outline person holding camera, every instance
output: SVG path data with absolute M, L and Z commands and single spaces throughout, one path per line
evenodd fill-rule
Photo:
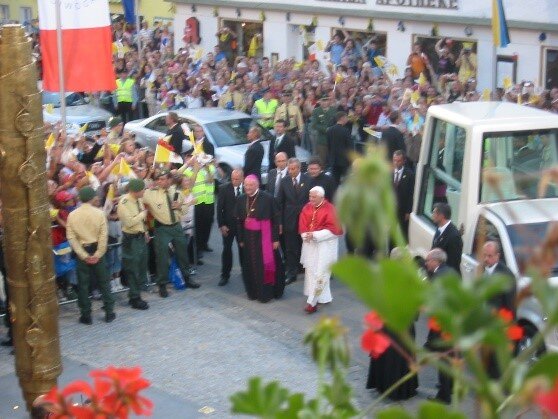
M 456 67 L 459 67 L 458 74 L 458 79 L 463 85 L 470 79 L 476 78 L 477 68 L 477 56 L 472 50 L 472 43 L 464 42 L 463 47 L 457 60 L 456 61 Z

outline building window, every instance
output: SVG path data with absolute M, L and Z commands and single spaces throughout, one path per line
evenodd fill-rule
M 29 23 L 33 18 L 32 13 L 32 8 L 30 7 L 20 7 L 20 23 L 25 24 L 25 23 Z
M 3 23 L 8 23 L 10 18 L 9 7 L 8 5 L 0 5 L 0 22 Z
M 546 89 L 550 89 L 558 87 L 558 49 L 554 48 L 545 48 L 543 52 L 543 62 L 544 66 L 543 71 L 544 82 L 544 86 Z

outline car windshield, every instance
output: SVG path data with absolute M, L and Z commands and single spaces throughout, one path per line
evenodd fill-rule
M 254 123 L 253 118 L 245 118 L 225 120 L 204 124 L 204 127 L 207 133 L 213 140 L 217 147 L 223 147 L 244 144 L 248 143 L 247 134 L 249 129 Z M 262 140 L 270 140 L 272 137 L 271 133 L 264 128 L 262 128 Z
M 72 92 L 70 93 L 66 93 L 66 106 L 73 106 L 84 105 L 88 103 L 85 96 L 83 94 L 76 92 Z M 43 91 L 42 96 L 42 104 L 52 104 L 56 108 L 61 106 L 60 94 L 56 92 L 51 92 Z
M 542 185 L 541 179 L 544 173 L 558 165 L 558 128 L 548 130 L 536 130 L 489 133 L 484 134 L 483 149 L 483 175 L 481 179 L 481 202 L 495 202 L 505 200 L 558 197 L 558 186 L 553 183 Z
M 548 231 L 550 224 L 549 222 L 538 222 L 540 223 L 517 224 L 512 224 L 507 226 L 507 229 L 511 244 L 513 248 L 519 270 L 523 274 L 526 272 L 527 264 L 532 256 L 535 247 L 541 245 L 542 242 Z M 556 264 L 552 270 L 553 275 L 558 275 L 558 264 Z

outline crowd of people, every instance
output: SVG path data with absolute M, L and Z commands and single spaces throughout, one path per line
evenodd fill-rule
M 223 242 L 219 286 L 227 286 L 233 265 L 232 246 L 236 239 L 247 298 L 264 302 L 283 296 L 283 289 L 305 271 L 306 313 L 314 313 L 320 304 L 332 302 L 329 267 L 337 258 L 339 237 L 343 234 L 332 203 L 335 191 L 350 170 L 350 154 L 369 140 L 370 131 L 381 132 L 389 161 L 393 163 L 393 182 L 398 204 L 398 219 L 405 233 L 412 205 L 413 167 L 418 158 L 426 112 L 430 105 L 459 101 L 504 100 L 558 112 L 558 88 L 546 92 L 526 82 L 485 95 L 476 88 L 476 55 L 466 46 L 456 59 L 449 50 L 451 39 L 441 38 L 435 48 L 439 59 L 435 66 L 415 43 L 402 76 L 387 70 L 374 37 L 364 43 L 355 41 L 345 32 L 337 32 L 325 47 L 331 61 L 326 65 L 310 58 L 300 63 L 291 58 L 272 64 L 267 57 L 238 55 L 230 42 L 237 37 L 230 31 L 218 31 L 215 50 L 204 54 L 196 45 L 184 45 L 175 55 L 172 29 L 163 25 L 151 30 L 146 21 L 137 33 L 121 22 L 114 22 L 114 51 L 117 90 L 95 94 L 99 104 L 115 114 L 106 128 L 92 138 L 82 134 L 70 139 L 58 125 L 48 127 L 48 194 L 51 202 L 52 234 L 60 299 L 77 298 L 81 324 L 92 324 L 90 295 L 103 299 L 106 322 L 115 320 L 113 292 L 127 285 L 130 307 L 143 311 L 150 305 L 141 297 L 152 277 L 161 298 L 168 297 L 169 265 L 179 271 L 183 285 L 195 289 L 201 285 L 193 279 L 207 252 L 213 252 L 208 243 L 215 217 Z M 182 154 L 182 141 L 188 137 L 174 109 L 214 106 L 248 112 L 258 121 L 247 133 L 248 146 L 243 167 L 234 168 L 228 181 L 215 188 L 217 178 L 221 178 L 214 160 L 215 153 L 201 126 L 192 127 L 192 149 Z M 183 164 L 156 161 L 154 150 L 137 146 L 132 135 L 122 130 L 126 121 L 155 114 L 162 110 L 170 111 L 167 117 L 169 147 L 183 158 Z M 433 274 L 444 261 L 455 268 L 453 250 L 445 248 L 438 235 L 432 248 L 442 248 L 427 260 L 427 267 Z M 261 143 L 262 128 L 275 132 L 268 151 L 269 169 L 265 186 L 260 182 L 264 149 Z M 295 146 L 302 146 L 313 154 L 305 168 L 295 154 Z M 447 207 L 439 207 L 441 229 L 450 231 Z M 378 377 L 368 380 L 371 387 L 377 386 Z

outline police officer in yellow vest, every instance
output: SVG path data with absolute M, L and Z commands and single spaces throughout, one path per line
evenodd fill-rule
M 274 122 L 281 120 L 285 120 L 285 128 L 291 139 L 295 140 L 295 144 L 300 144 L 300 140 L 304 131 L 304 124 L 300 108 L 296 104 L 292 102 L 292 93 L 289 89 L 282 92 L 282 104 L 278 106 L 275 113 Z
M 192 193 L 196 201 L 194 208 L 195 232 L 196 245 L 198 258 L 198 264 L 204 264 L 199 261 L 202 257 L 204 252 L 211 252 L 214 250 L 208 247 L 208 243 L 214 218 L 215 208 L 215 181 L 214 183 L 216 168 L 212 162 L 200 163 L 196 155 L 194 158 L 194 167 L 189 167 L 185 169 L 184 176 L 194 179 L 194 185 L 192 189 Z
M 260 99 L 255 102 L 252 111 L 253 116 L 259 119 L 259 124 L 264 127 L 268 129 L 272 129 L 274 125 L 274 118 L 276 110 L 278 106 L 278 101 L 272 97 L 272 92 L 269 89 L 265 90 L 263 98 Z
M 146 226 L 146 221 L 147 211 L 143 205 L 142 198 L 144 194 L 145 184 L 143 180 L 139 179 L 131 179 L 128 184 L 128 188 L 129 192 L 121 197 L 117 209 L 117 213 L 122 226 L 123 235 L 122 252 L 122 267 L 127 279 L 129 290 L 129 303 L 133 309 L 145 310 L 149 307 L 147 302 L 141 299 L 140 291 L 142 286 L 146 283 L 148 254 L 146 241 L 148 238 Z
M 138 100 L 138 95 L 134 79 L 128 76 L 127 71 L 123 70 L 118 73 L 119 78 L 116 81 L 116 89 L 113 94 L 113 100 L 115 107 L 116 113 L 120 115 L 124 124 L 135 118 L 133 116 Z
M 166 288 L 168 281 L 169 259 L 169 243 L 173 243 L 174 253 L 183 276 L 186 285 L 191 288 L 199 288 L 199 284 L 190 279 L 189 274 L 189 265 L 187 251 L 187 240 L 185 236 L 180 223 L 183 198 L 178 190 L 171 197 L 171 191 L 169 191 L 172 181 L 169 171 L 165 170 L 159 173 L 156 178 L 156 184 L 157 188 L 145 191 L 143 201 L 146 206 L 155 219 L 155 233 L 154 242 L 156 257 L 157 281 L 159 289 L 159 295 L 163 298 L 168 297 L 168 292 Z

